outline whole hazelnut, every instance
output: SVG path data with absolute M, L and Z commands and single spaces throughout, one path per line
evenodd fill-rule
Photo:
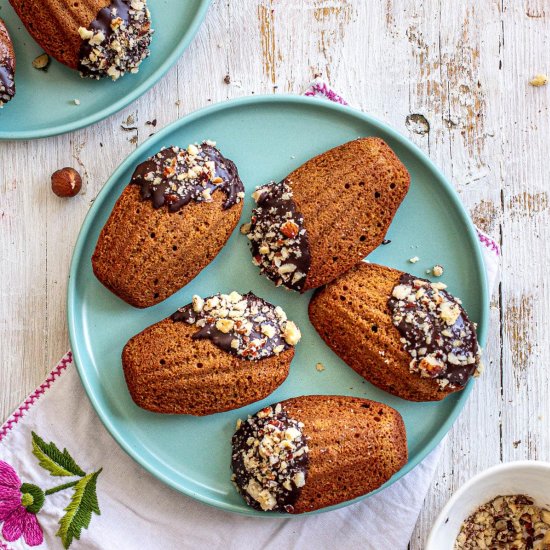
M 69 167 L 65 167 L 53 173 L 51 177 L 51 182 L 52 190 L 58 197 L 72 197 L 76 195 L 81 191 L 82 181 L 80 174 L 74 169 Z

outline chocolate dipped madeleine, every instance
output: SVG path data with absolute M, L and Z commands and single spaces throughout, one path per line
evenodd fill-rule
M 351 141 L 328 151 L 310 160 L 290 174 L 280 183 L 273 182 L 257 189 L 253 195 L 257 205 L 253 212 L 251 222 L 241 229 L 249 237 L 254 264 L 258 265 L 262 273 L 276 283 L 301 292 L 326 284 L 349 269 L 382 243 L 392 220 L 409 188 L 410 177 L 406 169 L 386 143 L 380 138 L 369 137 Z
M 222 155 L 213 142 L 205 142 L 200 145 L 191 145 L 186 149 L 171 147 L 164 149 L 137 167 L 128 186 L 123 191 L 100 234 L 92 260 L 93 271 L 101 283 L 126 302 L 136 307 L 148 307 L 162 301 L 183 287 L 214 259 L 231 235 L 241 215 L 244 188 L 234 163 Z
M 287 319 L 285 312 L 251 293 L 243 295 L 233 291 L 230 295 L 218 294 L 205 299 L 194 295 L 192 303 L 178 310 L 170 317 L 146 329 L 127 343 L 122 354 L 122 362 L 125 378 L 132 398 L 138 406 L 153 412 L 202 416 L 238 408 L 267 397 L 286 379 L 294 352 L 301 335 L 296 325 Z
M 133 73 L 137 72 L 141 63 L 149 54 L 149 47 L 152 35 L 151 20 L 146 0 L 80 0 L 76 2 L 61 0 L 10 0 L 11 4 L 32 36 L 49 55 L 65 65 L 80 72 L 82 76 L 97 79 L 107 76 L 115 80 L 128 72 Z
M 406 464 L 408 456 L 405 426 L 399 413 L 387 405 L 356 397 L 312 395 L 293 398 L 267 407 L 245 420 L 239 421 L 232 442 L 232 479 L 237 489 L 248 505 L 258 510 L 298 514 L 316 510 L 362 496 L 380 487 Z
M 16 60 L 12 42 L 4 22 L 1 18 L 0 21 L 0 109 L 13 98 L 15 94 L 15 76 Z
M 474 324 L 470 321 L 459 300 L 447 292 L 443 283 L 428 281 L 388 267 L 362 262 L 316 293 L 309 304 L 309 317 L 316 330 L 331 349 L 360 375 L 379 388 L 407 400 L 416 401 L 436 401 L 464 388 L 469 379 L 480 371 L 481 357 Z

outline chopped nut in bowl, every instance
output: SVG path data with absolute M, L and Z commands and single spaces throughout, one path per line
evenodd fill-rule
M 497 465 L 480 473 L 460 488 L 447 503 L 436 520 L 426 544 L 426 550 L 476 550 L 480 548 L 498 548 L 520 550 L 550 550 L 550 463 L 535 461 L 520 461 Z

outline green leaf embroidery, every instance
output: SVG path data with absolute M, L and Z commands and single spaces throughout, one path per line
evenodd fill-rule
M 80 468 L 65 448 L 62 453 L 52 441 L 49 445 L 34 432 L 32 432 L 32 440 L 33 454 L 38 458 L 40 466 L 50 472 L 50 476 L 86 476 L 85 472 Z
M 79 541 L 82 529 L 88 528 L 93 512 L 100 516 L 100 511 L 96 491 L 97 478 L 103 469 L 87 475 L 78 481 L 69 505 L 64 509 L 66 513 L 59 521 L 60 527 L 56 535 L 61 538 L 64 548 L 68 549 L 75 538 Z

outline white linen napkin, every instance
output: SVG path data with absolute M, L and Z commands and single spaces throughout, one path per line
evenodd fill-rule
M 205 505 L 170 489 L 144 470 L 120 449 L 101 423 L 86 397 L 69 351 L 42 385 L 33 392 L 0 429 L 0 550 L 20 550 L 33 546 L 55 549 L 67 548 L 132 550 L 137 549 L 203 549 L 222 548 L 230 550 L 298 548 L 333 549 L 362 548 L 368 550 L 392 549 L 399 550 L 406 548 L 440 455 L 439 447 L 410 473 L 387 489 L 357 504 L 325 514 L 287 519 L 258 519 L 225 512 Z M 499 247 L 489 236 L 479 233 L 491 289 L 497 276 Z M 316 80 L 306 93 L 346 104 L 326 83 Z

